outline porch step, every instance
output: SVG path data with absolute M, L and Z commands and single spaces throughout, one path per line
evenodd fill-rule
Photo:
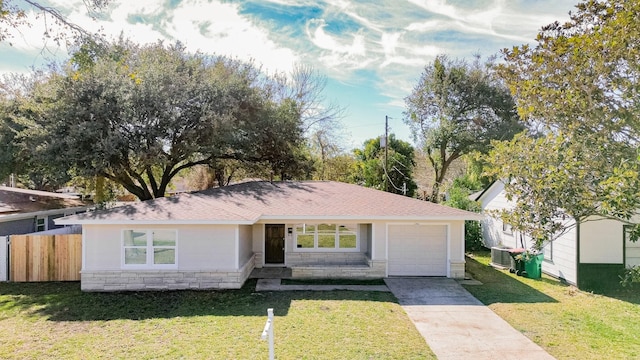
M 364 263 L 353 264 L 341 263 L 318 263 L 316 264 L 310 264 L 292 265 L 291 268 L 337 268 L 335 267 L 342 268 L 367 268 L 371 267 L 368 264 Z
M 388 292 L 390 291 L 386 285 L 282 285 L 280 279 L 258 279 L 256 286 L 256 292 L 265 291 L 331 291 L 338 290 L 361 291 L 371 291 Z
M 254 268 L 248 278 L 267 279 L 287 279 L 292 277 L 292 272 L 291 268 L 279 267 L 265 267 L 261 268 Z
M 321 264 L 313 264 L 295 265 L 291 266 L 292 274 L 292 278 L 374 278 L 384 277 L 384 274 L 368 265 L 369 264 L 349 264 L 341 263 L 335 264 L 323 263 Z

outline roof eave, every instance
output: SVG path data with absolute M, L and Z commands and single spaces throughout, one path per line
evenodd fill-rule
M 463 215 L 438 215 L 416 216 L 351 216 L 329 215 L 320 216 L 308 215 L 298 215 L 294 216 L 288 215 L 274 215 L 262 216 L 258 219 L 262 221 L 267 220 L 341 220 L 382 221 L 413 221 L 420 220 L 424 221 L 431 220 L 481 220 L 485 218 L 480 214 L 471 213 Z
M 120 220 L 105 220 L 89 219 L 77 220 L 60 218 L 55 220 L 54 221 L 56 225 L 251 225 L 255 223 L 255 220 L 126 220 L 128 219 Z
M 91 208 L 91 206 L 74 206 L 76 207 L 71 207 L 51 209 L 29 212 L 24 212 L 14 213 L 6 215 L 0 215 L 0 222 L 5 222 L 30 218 L 39 216 L 43 216 L 54 215 L 62 213 L 69 211 L 69 212 L 74 211 L 86 210 Z

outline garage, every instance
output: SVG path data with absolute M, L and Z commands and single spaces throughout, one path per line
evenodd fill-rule
M 388 276 L 447 276 L 447 225 L 427 225 L 411 224 L 409 225 L 389 225 L 388 230 Z

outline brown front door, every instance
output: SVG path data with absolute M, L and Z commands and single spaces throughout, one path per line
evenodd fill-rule
M 285 233 L 285 225 L 281 224 L 265 224 L 265 263 L 270 264 L 284 264 Z

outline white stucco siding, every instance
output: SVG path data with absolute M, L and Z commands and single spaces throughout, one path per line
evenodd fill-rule
M 371 238 L 371 260 L 387 260 L 387 223 L 385 222 L 378 221 L 372 223 L 371 230 L 372 231 Z
M 287 261 L 287 254 L 294 252 L 294 235 L 293 233 L 296 226 L 296 224 L 292 223 L 288 223 L 286 224 L 285 225 L 285 264 Z M 290 234 L 288 230 L 288 229 L 291 227 L 292 231 Z
M 367 224 L 359 223 L 358 226 L 359 239 L 360 249 L 361 252 L 367 254 L 367 257 L 371 257 L 370 249 L 371 245 L 371 225 Z
M 82 250 L 84 258 L 82 270 L 117 270 L 121 269 L 121 257 L 122 229 L 120 226 L 98 225 L 83 225 L 83 245 Z
M 264 224 L 261 223 L 252 225 L 252 248 L 253 252 L 258 253 L 262 253 L 264 250 Z
M 464 240 L 464 221 L 451 221 L 449 225 L 449 260 L 453 262 L 464 262 L 465 243 Z
M 128 229 L 177 229 L 177 262 L 179 270 L 226 270 L 235 269 L 236 229 L 238 225 L 160 225 L 138 226 L 108 225 L 83 225 L 84 234 L 83 253 L 85 258 L 83 270 L 117 270 L 122 269 L 122 231 Z
M 188 270 L 232 270 L 236 269 L 236 231 L 237 225 L 183 225 L 178 228 L 178 261 L 179 269 Z
M 253 255 L 252 244 L 253 246 L 253 227 L 250 225 L 239 225 L 239 265 L 241 266 L 247 262 Z
M 580 263 L 606 264 L 623 264 L 623 224 L 615 220 L 594 220 L 584 222 L 580 224 Z

